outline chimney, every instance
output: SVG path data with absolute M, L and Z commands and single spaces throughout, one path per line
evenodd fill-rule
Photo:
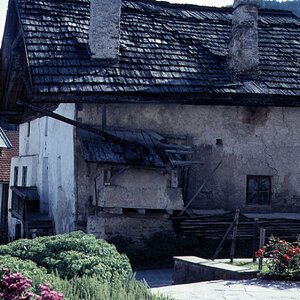
M 235 0 L 233 5 L 232 24 L 232 34 L 229 51 L 230 57 L 230 66 L 235 76 L 244 75 L 253 75 L 258 71 L 259 61 L 258 38 L 258 32 L 257 28 L 258 20 L 258 0 Z
M 90 16 L 89 39 L 89 46 L 91 54 L 91 58 L 97 60 L 107 60 L 116 61 L 118 60 L 119 48 L 120 23 L 121 9 L 121 0 L 90 0 Z

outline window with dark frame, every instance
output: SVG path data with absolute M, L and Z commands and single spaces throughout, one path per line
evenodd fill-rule
M 14 186 L 18 186 L 18 167 L 14 167 Z
M 270 204 L 271 196 L 271 176 L 260 176 L 248 175 L 247 178 L 247 196 L 246 203 L 249 205 L 268 205 Z
M 27 184 L 27 166 L 23 166 L 22 171 L 22 186 L 24 186 L 24 188 Z
M 31 132 L 30 124 L 31 126 L 30 122 L 27 122 L 27 137 L 31 136 L 30 135 L 30 130 Z

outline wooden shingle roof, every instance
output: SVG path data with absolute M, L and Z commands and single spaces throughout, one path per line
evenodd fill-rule
M 167 93 L 188 93 L 216 95 L 235 94 L 273 95 L 278 96 L 300 96 L 300 19 L 288 12 L 265 10 L 259 12 L 259 37 L 260 71 L 256 78 L 245 77 L 234 83 L 228 67 L 228 45 L 231 33 L 231 8 L 214 8 L 186 5 L 171 4 L 152 0 L 123 0 L 121 16 L 120 56 L 118 64 L 107 66 L 90 60 L 88 50 L 89 0 L 17 0 L 23 27 L 30 71 L 32 78 L 34 94 L 39 97 L 45 95 L 90 94 L 102 92 L 112 93 L 148 93 L 153 95 Z

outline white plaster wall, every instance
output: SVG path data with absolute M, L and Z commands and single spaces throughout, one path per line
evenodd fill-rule
M 73 140 L 74 128 L 70 125 L 48 117 L 41 117 L 30 122 L 30 133 L 28 137 L 28 129 L 29 123 L 20 124 L 20 136 L 19 157 L 14 159 L 11 168 L 11 185 L 13 185 L 13 171 L 14 165 L 30 165 L 27 161 L 28 157 L 36 156 L 36 164 L 34 167 L 36 174 L 34 178 L 28 170 L 28 185 L 32 185 L 37 186 L 39 192 L 41 204 L 41 212 L 54 218 L 56 233 L 64 233 L 72 231 L 75 213 L 75 198 L 74 165 L 74 147 Z M 54 112 L 68 118 L 74 119 L 75 113 L 75 104 L 61 104 Z M 21 184 L 22 169 L 19 167 L 19 184 Z
M 245 210 L 266 211 L 270 210 L 283 211 L 300 211 L 300 170 L 299 166 L 300 156 L 300 108 L 218 106 L 206 106 L 166 104 L 113 104 L 106 105 L 107 117 L 107 126 L 122 127 L 137 129 L 151 129 L 163 134 L 178 134 L 191 136 L 197 151 L 193 158 L 197 160 L 204 160 L 206 165 L 192 167 L 190 174 L 188 198 L 191 198 L 203 181 L 222 158 L 223 164 L 206 186 L 205 191 L 194 201 L 194 206 L 203 209 L 210 209 L 221 208 L 228 209 L 241 208 Z M 246 205 L 246 181 L 247 175 L 272 175 L 272 205 L 268 207 L 257 207 Z M 101 124 L 101 106 L 93 105 L 84 105 L 79 114 L 83 121 L 95 124 Z M 216 145 L 216 139 L 222 139 L 224 145 L 220 146 Z

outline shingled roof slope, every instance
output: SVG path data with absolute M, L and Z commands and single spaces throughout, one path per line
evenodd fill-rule
M 10 172 L 11 158 L 19 155 L 19 132 L 17 131 L 5 131 L 5 133 L 12 145 L 12 149 L 3 149 L 0 158 L 0 182 L 9 182 L 10 180 Z
M 123 0 L 122 5 L 119 65 L 105 66 L 90 61 L 87 48 L 89 21 L 89 0 L 18 0 L 19 7 L 35 94 L 45 95 L 107 92 L 186 93 L 212 94 L 239 93 L 300 96 L 300 19 L 290 13 L 271 11 L 261 11 L 259 17 L 259 36 L 260 72 L 257 79 L 245 78 L 240 83 L 233 85 L 227 62 L 228 44 L 231 32 L 231 8 L 211 8 L 186 5 L 178 5 L 150 0 Z

